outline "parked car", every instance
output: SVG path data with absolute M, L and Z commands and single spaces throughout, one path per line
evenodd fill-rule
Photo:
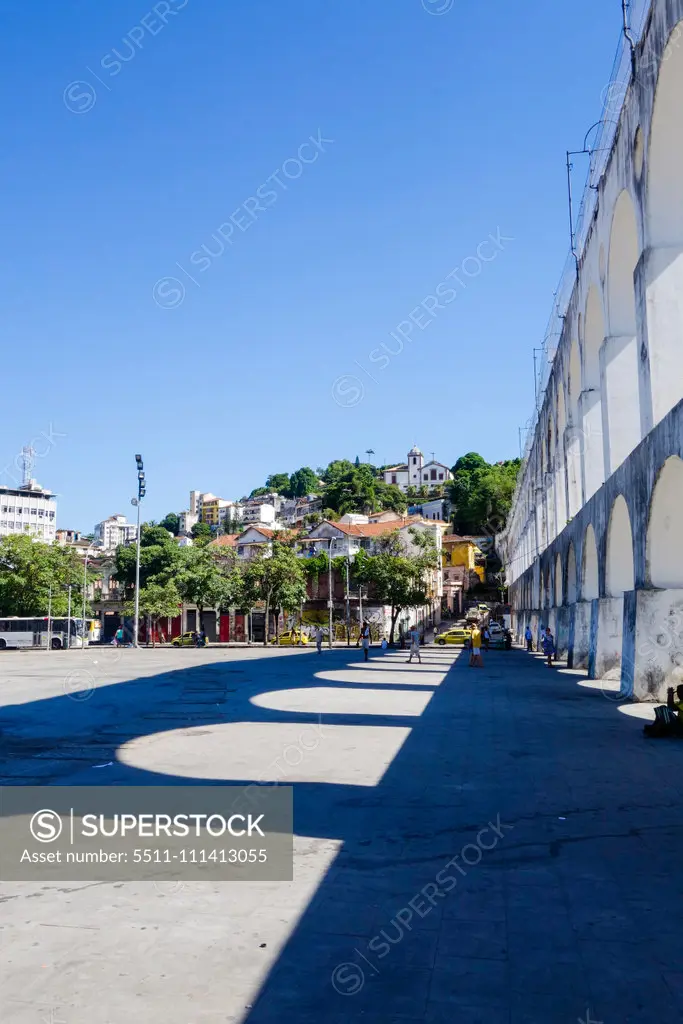
M 503 637 L 504 633 L 503 627 L 497 622 L 491 622 L 488 626 L 492 641 L 495 638 L 499 638 Z
M 471 636 L 471 629 L 463 627 L 454 627 L 439 635 L 435 639 L 435 643 L 440 646 L 445 646 L 446 644 L 464 646 L 468 642 Z
M 279 635 L 279 637 L 273 637 L 270 641 L 271 644 L 277 644 L 281 646 L 290 646 L 307 645 L 310 641 L 307 635 L 297 630 L 287 630 Z
M 196 646 L 196 639 L 197 635 L 196 631 L 188 631 L 177 637 L 172 640 L 172 646 L 177 647 L 192 647 Z M 204 646 L 208 646 L 208 640 L 205 639 Z

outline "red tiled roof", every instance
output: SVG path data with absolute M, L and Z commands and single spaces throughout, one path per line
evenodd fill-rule
M 421 517 L 417 516 L 410 516 L 379 523 L 353 524 L 325 521 L 347 535 L 365 537 L 379 536 L 393 532 L 408 525 L 412 525 L 421 521 Z
M 238 535 L 238 534 L 225 535 L 225 534 L 217 537 L 217 538 L 210 542 L 210 546 L 226 546 L 235 547 Z

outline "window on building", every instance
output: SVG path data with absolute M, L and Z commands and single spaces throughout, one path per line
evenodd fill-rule
M 436 480 L 437 476 L 437 472 L 436 469 L 431 469 L 430 474 L 431 481 L 432 480 Z
M 397 476 L 396 474 L 392 474 L 391 481 L 392 484 L 396 485 L 397 483 Z
M 417 457 L 413 457 L 413 465 L 416 465 L 417 463 Z
M 444 474 L 445 473 L 441 472 L 439 474 L 439 480 L 443 480 L 444 478 Z
M 54 520 L 55 516 L 55 512 L 50 510 L 49 515 L 50 520 Z

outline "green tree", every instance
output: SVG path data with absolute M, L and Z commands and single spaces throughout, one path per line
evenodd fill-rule
M 239 581 L 233 574 L 230 561 L 226 562 L 226 557 L 221 551 L 204 546 L 195 546 L 182 549 L 177 584 L 178 590 L 184 601 L 195 604 L 199 613 L 200 629 L 203 629 L 203 616 L 205 608 L 224 608 L 230 605 L 239 592 Z
M 285 473 L 270 474 L 266 481 L 266 488 L 265 493 L 274 492 L 278 493 L 287 498 L 292 497 L 289 474 Z
M 213 532 L 210 525 L 203 522 L 198 522 L 192 527 L 191 534 L 192 537 L 198 544 L 207 543 L 213 538 Z
M 400 612 L 405 608 L 421 606 L 427 602 L 428 594 L 424 568 L 421 559 L 387 553 L 381 553 L 369 558 L 363 569 L 366 578 L 372 585 L 375 599 L 391 607 L 390 643 L 394 642 L 395 625 Z
M 150 581 L 140 592 L 139 605 L 140 614 L 147 617 L 151 623 L 152 641 L 153 647 L 155 643 L 154 637 L 159 618 L 173 618 L 179 614 L 181 597 L 175 582 L 171 580 L 162 583 Z M 125 612 L 130 615 L 134 615 L 134 602 L 129 602 Z
M 271 493 L 269 487 L 262 486 L 254 489 L 250 494 L 251 498 Z
M 302 497 L 308 494 L 315 493 L 319 490 L 318 477 L 310 467 L 303 467 L 291 474 L 289 485 L 291 497 Z
M 140 543 L 140 585 L 143 589 L 151 579 L 164 580 L 172 577 L 179 563 L 179 550 L 177 544 L 162 527 L 143 524 L 141 528 Z M 123 585 L 125 597 L 130 597 L 135 585 L 136 544 L 117 547 L 115 558 L 116 570 L 113 577 Z
M 177 537 L 180 528 L 179 517 L 176 513 L 168 513 L 162 520 L 159 525 Z
M 244 590 L 250 595 L 252 605 L 261 599 L 265 605 L 265 623 L 264 645 L 268 644 L 270 637 L 270 617 L 272 611 L 276 617 L 276 638 L 278 634 L 277 618 L 281 610 L 290 612 L 296 610 L 306 598 L 306 578 L 304 565 L 293 549 L 280 541 L 273 540 L 271 556 L 260 555 L 249 562 L 244 571 Z
M 320 475 L 325 483 L 329 484 L 333 483 L 350 472 L 354 469 L 354 464 L 348 460 L 333 460 Z
M 32 616 L 46 616 L 50 602 L 50 589 L 52 615 L 61 617 L 67 614 L 68 602 L 68 587 L 72 586 L 72 610 L 75 616 L 80 615 L 84 577 L 84 566 L 77 552 L 71 548 L 35 542 L 28 536 L 9 536 L 0 538 L 0 610 L 3 615 Z M 97 576 L 96 572 L 90 571 L 86 583 L 91 583 Z
M 458 460 L 454 467 L 454 479 L 450 487 L 450 496 L 455 508 L 454 523 L 457 532 L 468 534 L 488 533 L 492 535 L 503 529 L 509 512 L 521 461 L 517 459 L 490 465 L 476 453 L 469 453 Z

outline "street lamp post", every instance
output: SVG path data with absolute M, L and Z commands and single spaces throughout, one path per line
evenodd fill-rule
M 143 463 L 141 455 L 136 454 L 135 459 L 136 459 L 138 482 L 138 497 L 132 499 L 131 503 L 137 508 L 136 564 L 135 577 L 134 627 L 134 633 L 133 644 L 136 649 L 139 647 L 138 638 L 139 608 L 140 553 L 141 545 L 140 512 L 141 501 L 146 492 L 145 477 L 143 469 Z

